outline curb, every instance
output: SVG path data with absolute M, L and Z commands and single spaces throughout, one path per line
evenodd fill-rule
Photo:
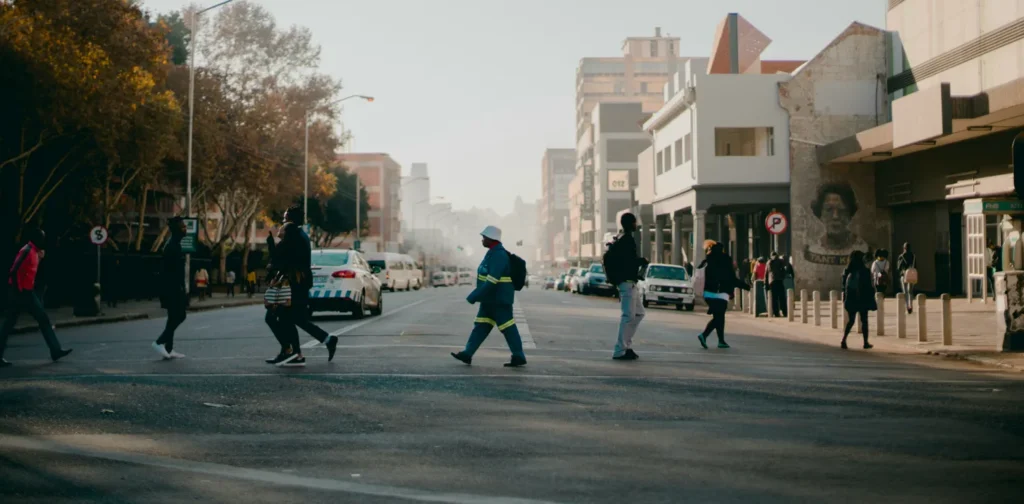
M 984 365 L 996 367 L 1000 367 L 1005 369 L 1018 371 L 1024 373 L 1024 368 L 1019 367 L 1012 364 L 995 359 L 986 357 L 982 357 L 975 355 L 956 352 L 926 351 L 927 355 L 939 356 L 947 358 L 978 363 Z
M 53 326 L 58 329 L 95 325 L 146 319 L 152 318 L 149 313 L 126 313 L 114 316 L 87 317 L 85 318 L 54 321 Z M 230 308 L 242 307 L 263 304 L 263 299 L 253 299 L 240 303 L 207 305 L 188 307 L 187 312 L 202 312 Z M 20 326 L 14 328 L 10 334 L 14 335 L 33 333 L 38 331 L 38 326 L 34 324 L 32 325 Z M 156 308 L 162 315 L 164 309 Z
M 53 326 L 57 329 L 84 326 L 95 325 L 144 319 L 148 319 L 150 315 L 143 313 L 128 313 L 115 316 L 97 317 L 67 320 L 53 322 Z M 38 331 L 38 325 L 15 327 L 11 334 L 24 334 Z

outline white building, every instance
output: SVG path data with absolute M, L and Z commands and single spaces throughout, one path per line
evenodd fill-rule
M 402 221 L 404 229 L 427 229 L 426 215 L 430 207 L 431 194 L 428 167 L 426 163 L 412 163 L 409 176 L 402 177 L 401 190 L 403 204 Z

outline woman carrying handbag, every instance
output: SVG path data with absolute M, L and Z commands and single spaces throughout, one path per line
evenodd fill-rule
M 916 258 L 909 243 L 904 243 L 903 248 L 903 253 L 899 256 L 897 264 L 897 270 L 900 275 L 902 288 L 906 298 L 906 304 L 907 312 L 913 314 L 913 303 L 914 287 L 918 282 L 918 272 L 916 269 Z
M 712 332 L 716 332 L 718 337 L 718 348 L 725 349 L 731 348 L 724 339 L 725 317 L 729 303 L 733 296 L 734 290 L 737 286 L 749 291 L 749 285 L 737 279 L 732 259 L 724 250 L 724 246 L 720 243 L 709 240 L 704 244 L 707 249 L 707 257 L 700 265 L 694 276 L 693 287 L 696 295 L 702 295 L 709 308 L 708 313 L 712 315 L 712 320 L 708 322 L 704 331 L 697 336 L 702 348 L 707 349 L 707 338 Z
M 850 256 L 850 262 L 844 271 L 842 280 L 844 297 L 844 308 L 847 312 L 848 318 L 841 344 L 841 349 L 847 349 L 847 338 L 855 322 L 856 318 L 860 317 L 860 324 L 864 342 L 864 350 L 873 348 L 868 339 L 868 312 L 877 310 L 871 279 L 871 274 L 864 262 L 864 253 L 860 251 L 853 251 Z

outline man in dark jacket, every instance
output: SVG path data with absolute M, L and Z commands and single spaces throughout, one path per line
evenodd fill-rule
M 623 233 L 609 248 L 604 257 L 604 264 L 608 281 L 617 287 L 619 295 L 621 314 L 617 340 L 613 353 L 613 360 L 635 360 L 639 357 L 632 349 L 632 340 L 645 313 L 636 285 L 640 277 L 639 270 L 647 265 L 647 261 L 637 255 L 637 246 L 633 236 L 637 222 L 636 217 L 631 213 L 624 213 L 620 220 Z
M 173 217 L 168 223 L 171 238 L 164 247 L 159 280 L 160 284 L 159 288 L 161 305 L 167 312 L 167 319 L 165 329 L 152 346 L 157 353 L 165 359 L 184 358 L 184 354 L 174 351 L 174 331 L 185 321 L 188 302 L 186 289 L 185 256 L 182 250 L 181 242 L 186 233 L 185 221 L 180 217 Z
M 338 338 L 329 334 L 309 319 L 309 290 L 312 286 L 311 253 L 310 239 L 303 229 L 304 215 L 301 207 L 296 206 L 288 209 L 284 216 L 285 223 L 280 240 L 272 249 L 270 263 L 268 267 L 268 279 L 280 273 L 288 279 L 291 289 L 291 306 L 287 308 L 278 308 L 275 312 L 268 311 L 266 321 L 282 345 L 282 352 L 274 358 L 265 360 L 267 363 L 285 367 L 300 367 L 305 365 L 305 360 L 301 353 L 297 329 L 301 328 L 319 342 L 325 344 L 328 350 L 328 361 L 332 361 L 335 354 Z
M 771 309 L 774 317 L 787 317 L 786 289 L 785 282 L 787 274 L 787 262 L 777 252 L 773 252 L 769 264 L 769 285 L 772 298 L 772 304 Z

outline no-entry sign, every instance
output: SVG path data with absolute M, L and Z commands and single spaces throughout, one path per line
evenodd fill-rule
M 788 228 L 788 221 L 784 214 L 780 212 L 771 212 L 766 218 L 765 225 L 768 232 L 774 235 L 782 235 Z

